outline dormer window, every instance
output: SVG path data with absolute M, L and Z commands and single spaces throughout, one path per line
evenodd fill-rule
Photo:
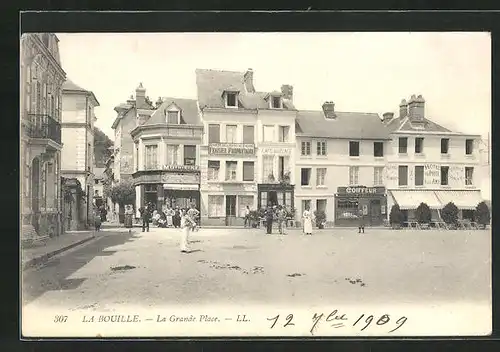
M 169 110 L 171 111 L 167 111 L 167 124 L 180 124 L 180 112 L 176 110 Z
M 237 93 L 235 92 L 227 92 L 226 95 L 226 107 L 237 107 Z
M 271 108 L 276 109 L 281 109 L 282 107 L 282 100 L 281 96 L 273 96 L 271 100 Z

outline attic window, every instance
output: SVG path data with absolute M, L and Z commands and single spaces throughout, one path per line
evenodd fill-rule
M 237 107 L 237 93 L 235 92 L 226 92 L 226 107 Z
M 281 109 L 282 107 L 282 100 L 280 96 L 273 96 L 271 100 L 271 107 L 274 109 Z
M 171 110 L 173 111 L 167 111 L 167 124 L 180 124 L 180 115 L 179 111 L 175 110 Z

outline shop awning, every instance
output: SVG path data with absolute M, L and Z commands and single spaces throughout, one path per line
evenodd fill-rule
M 165 189 L 172 190 L 193 190 L 198 191 L 199 189 L 199 185 L 197 184 L 163 184 L 163 188 Z
M 438 198 L 443 205 L 444 206 L 450 202 L 452 202 L 456 205 L 458 209 L 469 210 L 475 209 L 478 204 L 483 201 L 480 190 L 440 190 L 435 192 Z
M 396 202 L 400 207 L 400 209 L 405 210 L 416 209 L 422 202 L 427 204 L 430 209 L 442 209 L 442 204 L 437 197 L 433 191 L 424 191 L 402 190 L 393 190 L 395 191 L 390 191 Z

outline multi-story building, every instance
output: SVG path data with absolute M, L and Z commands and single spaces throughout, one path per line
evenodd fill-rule
M 23 235 L 25 227 L 33 227 L 37 234 L 41 236 L 56 236 L 62 233 L 61 205 L 61 183 L 60 179 L 61 153 L 62 146 L 60 121 L 61 117 L 62 87 L 66 75 L 61 66 L 58 44 L 58 39 L 54 33 L 31 33 L 22 35 L 20 49 L 20 81 L 21 159 L 21 209 L 23 229 Z
M 130 133 L 136 127 L 149 118 L 154 111 L 154 106 L 146 95 L 146 90 L 141 83 L 136 89 L 136 93 L 135 100 L 132 94 L 127 101 L 115 107 L 117 114 L 112 126 L 114 133 L 114 158 L 113 169 L 114 182 L 117 183 L 122 180 L 127 181 L 132 181 L 132 175 L 134 172 L 134 161 L 133 156 L 135 149 L 135 145 L 132 137 Z
M 133 180 L 136 190 L 136 209 L 150 203 L 154 204 L 157 209 L 164 209 L 168 206 L 173 207 L 188 207 L 194 203 L 199 208 L 200 200 L 199 184 L 200 186 L 199 149 L 202 140 L 203 126 L 199 118 L 196 100 L 173 98 L 164 98 L 149 118 L 139 121 L 139 125 L 130 132 L 134 144 L 133 155 Z
M 64 147 L 62 152 L 61 175 L 68 179 L 77 179 L 82 188 L 83 194 L 85 194 L 84 206 L 78 206 L 79 213 L 72 216 L 73 221 L 77 221 L 86 228 L 88 223 L 88 219 L 92 219 L 92 207 L 94 191 L 94 125 L 97 119 L 94 112 L 94 108 L 100 105 L 93 92 L 85 89 L 68 79 L 63 83 L 62 106 L 62 140 Z
M 255 90 L 253 79 L 253 71 L 240 72 L 197 69 L 196 76 L 199 108 L 205 132 L 200 152 L 201 162 L 201 215 L 203 224 L 224 224 L 229 225 L 240 224 L 246 208 L 255 209 L 272 204 L 286 204 L 293 207 L 293 188 L 294 174 L 289 172 L 294 160 L 295 117 L 296 111 L 291 101 L 292 87 L 284 84 L 281 92 L 259 92 Z
M 295 166 L 296 188 L 295 192 L 298 216 L 307 208 L 313 211 L 325 211 L 327 221 L 334 221 L 335 226 L 357 226 L 356 217 L 360 209 L 366 214 L 368 224 L 375 226 L 383 223 L 387 209 L 386 193 L 383 181 L 383 172 L 386 160 L 386 152 L 389 135 L 378 114 L 335 111 L 335 105 L 332 101 L 324 103 L 320 111 L 298 111 L 296 134 L 297 159 Z
M 440 218 L 440 211 L 447 203 L 452 202 L 460 209 L 460 216 L 464 218 L 472 218 L 473 210 L 482 199 L 478 183 L 481 179 L 479 167 L 479 148 L 480 136 L 454 132 L 429 120 L 425 113 L 425 100 L 421 95 L 417 96 L 413 95 L 408 102 L 403 99 L 400 105 L 400 110 L 398 118 L 386 114 L 385 122 L 391 134 L 391 140 L 388 150 L 385 178 L 386 186 L 389 191 L 388 203 L 389 209 L 393 204 L 397 203 L 403 211 L 405 218 L 410 220 L 414 218 L 414 210 L 423 202 L 430 206 L 434 220 Z

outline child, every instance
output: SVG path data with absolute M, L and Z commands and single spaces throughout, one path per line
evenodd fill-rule
M 100 214 L 94 214 L 94 219 L 95 231 L 100 231 L 101 225 L 101 218 Z

